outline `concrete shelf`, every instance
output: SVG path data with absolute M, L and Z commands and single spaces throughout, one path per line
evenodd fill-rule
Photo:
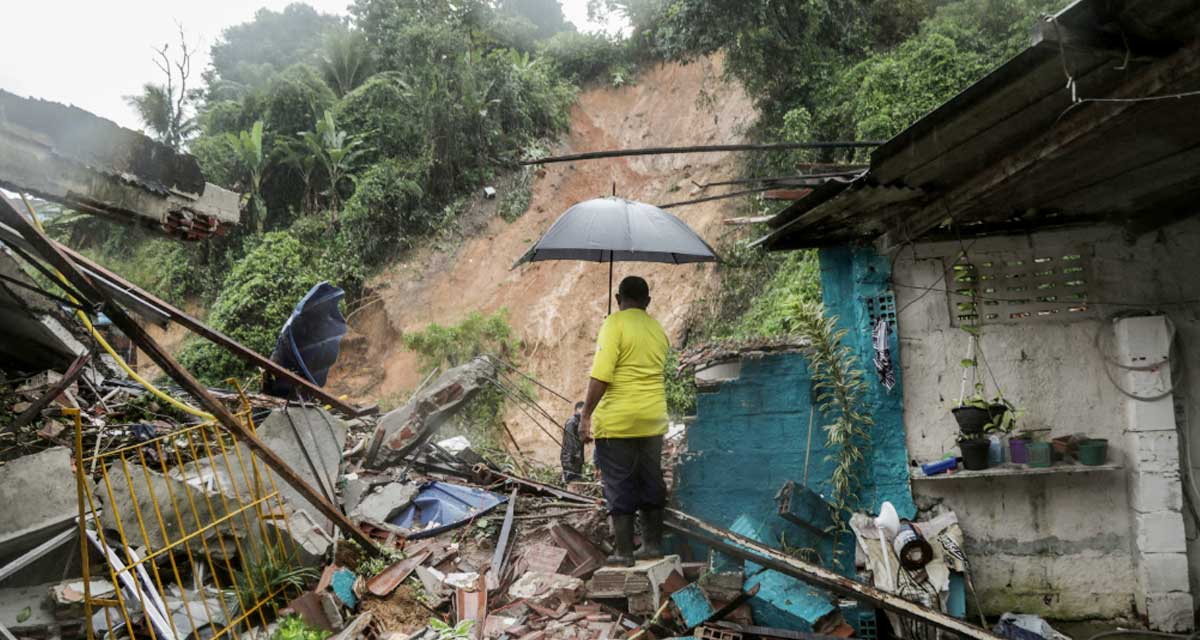
M 977 478 L 1015 477 L 1116 471 L 1124 467 L 1118 463 L 1107 463 L 1102 465 L 1090 466 L 1084 465 L 1074 462 L 1057 462 L 1048 467 L 1036 468 L 1020 464 L 1006 463 L 996 467 L 975 471 L 959 469 L 951 473 L 946 473 L 930 476 L 926 476 L 919 467 L 910 467 L 910 476 L 912 480 L 937 481 L 963 480 Z

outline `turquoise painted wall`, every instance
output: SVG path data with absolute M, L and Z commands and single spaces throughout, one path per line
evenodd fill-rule
M 696 419 L 687 431 L 687 452 L 676 469 L 675 502 L 684 512 L 778 548 L 784 539 L 789 547 L 816 548 L 827 565 L 831 565 L 832 540 L 778 517 L 775 494 L 788 480 L 803 484 L 812 394 L 807 360 L 802 354 L 779 354 L 743 360 L 740 377 L 698 397 Z M 862 479 L 861 508 L 875 513 L 883 500 L 890 500 L 904 518 L 916 514 L 908 482 L 899 372 L 897 365 L 897 386 L 889 393 L 877 382 L 872 362 L 871 319 L 863 299 L 886 297 L 890 262 L 864 250 L 844 249 L 821 251 L 822 283 L 828 313 L 839 316 L 839 323 L 850 330 L 844 341 L 857 353 L 871 388 L 865 399 L 876 422 Z M 759 595 L 751 601 L 756 620 L 762 625 L 804 629 L 834 609 L 827 596 L 794 579 L 751 565 L 746 566 L 747 588 L 762 583 Z M 826 448 L 821 416 L 815 417 L 806 483 L 812 490 L 828 496 L 828 480 L 834 465 Z M 846 575 L 852 574 L 854 540 L 848 535 L 841 543 L 839 570 Z M 893 333 L 893 361 L 898 363 L 898 347 Z

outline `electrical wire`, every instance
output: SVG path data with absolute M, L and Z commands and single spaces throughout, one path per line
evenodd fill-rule
M 172 397 L 159 389 L 132 369 L 125 360 L 107 341 L 95 327 L 85 313 L 76 308 L 75 314 L 95 340 L 114 360 L 117 364 L 129 377 L 137 382 L 153 395 L 181 411 L 206 420 L 214 420 L 214 415 L 195 408 Z M 21 194 L 22 199 L 34 224 L 40 232 L 45 233 L 44 229 L 31 204 L 25 195 Z M 53 269 L 54 273 L 59 283 L 66 284 L 67 280 L 59 270 Z M 67 295 L 78 305 L 79 301 L 69 293 Z

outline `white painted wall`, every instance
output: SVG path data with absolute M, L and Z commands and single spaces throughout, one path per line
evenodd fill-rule
M 1005 395 L 1025 410 L 1024 425 L 1051 428 L 1051 437 L 1080 432 L 1110 439 L 1109 461 L 1125 462 L 1126 401 L 1104 374 L 1102 357 L 1093 342 L 1100 330 L 1104 341 L 1113 350 L 1111 315 L 1137 309 L 1163 311 L 1173 321 L 1188 373 L 1174 395 L 1181 417 L 1186 413 L 1193 461 L 1200 462 L 1200 303 L 1163 305 L 1184 300 L 1200 300 L 1200 219 L 1193 218 L 1127 243 L 1119 228 L 1106 227 L 960 242 L 930 243 L 900 249 L 893 272 L 899 320 L 900 355 L 905 393 L 905 420 L 910 456 L 924 462 L 954 451 L 957 427 L 949 411 L 957 399 L 967 335 L 951 325 L 941 257 L 955 255 L 965 247 L 970 256 L 1028 246 L 1056 256 L 1077 247 L 1091 257 L 1090 297 L 1097 316 L 1087 320 L 985 325 L 980 346 Z M 1132 552 L 1137 542 L 1128 496 L 1129 468 L 1121 472 L 912 483 L 919 504 L 942 499 L 960 515 L 985 612 L 1013 610 L 1066 619 L 1127 616 L 1133 613 L 1138 580 Z M 1200 576 L 1200 543 L 1186 513 L 1191 593 L 1195 594 Z M 989 377 L 988 395 L 995 394 Z

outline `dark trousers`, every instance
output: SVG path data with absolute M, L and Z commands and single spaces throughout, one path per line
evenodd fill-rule
M 633 515 L 640 509 L 656 509 L 666 507 L 666 490 L 661 467 L 663 435 L 651 437 L 635 438 L 605 438 L 595 440 L 594 459 L 601 476 L 602 487 L 609 513 L 616 515 Z

